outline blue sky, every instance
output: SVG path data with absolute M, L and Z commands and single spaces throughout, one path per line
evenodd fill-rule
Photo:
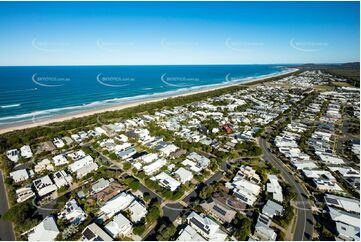
M 127 65 L 140 64 L 228 64 L 237 63 L 241 64 L 280 63 L 335 63 L 359 61 L 360 45 L 359 2 L 0 2 L 0 65 L 112 65 L 123 64 Z

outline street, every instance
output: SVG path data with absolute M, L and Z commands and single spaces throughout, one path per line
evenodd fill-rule
M 264 155 L 264 160 L 270 162 L 275 168 L 279 170 L 281 175 L 286 182 L 295 188 L 297 195 L 295 204 L 297 205 L 296 210 L 297 208 L 297 218 L 295 231 L 293 240 L 299 241 L 308 240 L 312 240 L 313 229 L 313 225 L 308 221 L 314 221 L 311 209 L 311 206 L 308 199 L 301 194 L 307 194 L 302 186 L 298 184 L 294 177 L 290 174 L 288 168 L 284 165 L 282 161 L 281 161 L 271 153 L 268 149 L 267 143 L 265 139 L 261 137 L 259 141 L 260 147 L 262 148 Z
M 0 240 L 3 241 L 14 241 L 15 237 L 12 224 L 11 222 L 0 219 Z M 2 215 L 9 209 L 8 204 L 6 191 L 4 182 L 4 178 L 2 173 L 0 170 L 0 215 Z

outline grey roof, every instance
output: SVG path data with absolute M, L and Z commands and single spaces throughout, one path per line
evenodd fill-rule
M 268 200 L 266 204 L 263 208 L 262 213 L 266 214 L 271 217 L 276 216 L 274 215 L 282 214 L 283 212 L 283 206 L 271 200 Z

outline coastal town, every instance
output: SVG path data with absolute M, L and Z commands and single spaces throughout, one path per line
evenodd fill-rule
M 96 123 L 83 125 L 66 130 L 60 130 L 56 135 L 36 137 L 29 142 L 6 148 L 1 157 L 1 164 L 5 195 L 9 208 L 0 218 L 11 223 L 10 231 L 0 231 L 0 240 L 5 233 L 14 235 L 14 240 L 44 241 L 61 240 L 119 240 L 198 241 L 355 240 L 360 241 L 360 89 L 350 85 L 347 79 L 318 70 L 299 70 L 294 73 L 264 81 L 244 84 L 222 94 L 170 107 L 166 106 L 149 111 L 133 113 L 131 117 L 110 119 L 101 113 L 97 114 Z

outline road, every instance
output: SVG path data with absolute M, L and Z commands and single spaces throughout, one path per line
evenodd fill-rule
M 262 136 L 259 141 L 260 147 L 262 148 L 264 155 L 264 160 L 269 161 L 273 167 L 279 170 L 281 175 L 285 181 L 293 187 L 294 187 L 297 194 L 295 203 L 297 211 L 297 218 L 293 241 L 294 240 L 297 241 L 312 240 L 313 228 L 314 219 L 312 214 L 311 207 L 308 199 L 304 197 L 307 193 L 303 187 L 296 181 L 294 176 L 289 173 L 289 168 L 287 168 L 285 164 L 269 151 L 268 147 L 267 142 Z
M 14 241 L 15 237 L 12 223 L 11 222 L 0 219 L 0 240 L 3 241 Z M 6 191 L 4 182 L 4 178 L 2 173 L 0 170 L 0 215 L 2 215 L 9 209 Z

